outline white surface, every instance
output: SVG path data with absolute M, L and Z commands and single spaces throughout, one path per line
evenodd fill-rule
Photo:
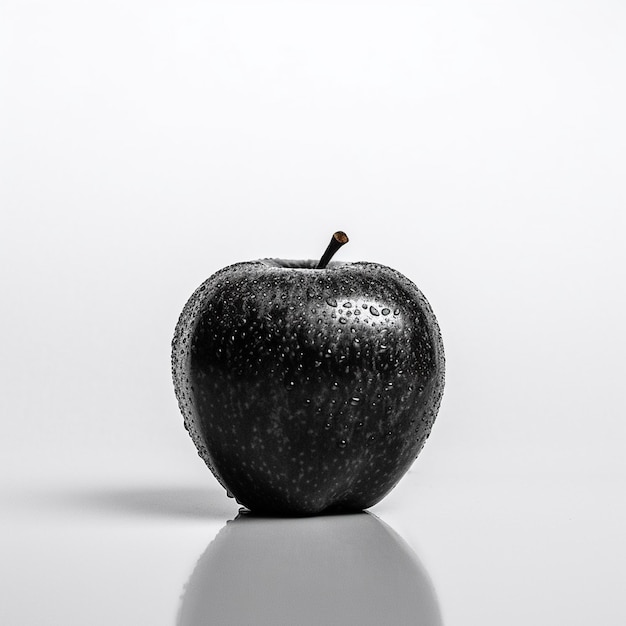
M 202 553 L 238 508 L 222 495 L 183 431 L 169 376 L 169 342 L 178 315 L 189 293 L 208 275 L 230 262 L 265 257 L 319 257 L 332 231 L 342 228 L 352 237 L 341 258 L 382 262 L 403 272 L 424 290 L 440 320 L 448 356 L 447 387 L 440 416 L 421 458 L 393 493 L 372 511 L 405 539 L 432 580 L 445 625 L 623 624 L 626 545 L 624 380 L 626 97 L 624 78 L 626 10 L 622 2 L 259 3 L 131 2 L 4 2 L 0 10 L 0 173 L 1 395 L 0 623 L 15 625 L 176 624 L 182 593 Z

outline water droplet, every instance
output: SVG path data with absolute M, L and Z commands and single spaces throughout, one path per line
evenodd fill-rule
M 390 309 L 388 308 L 383 308 L 381 312 L 383 316 L 389 315 L 390 311 Z
M 360 398 L 355 396 L 351 398 L 350 404 L 354 406 L 358 405 L 360 401 Z
M 337 443 L 338 447 L 343 449 L 344 448 L 347 446 L 348 442 L 346 439 L 342 439 Z
M 375 316 L 379 316 L 380 314 L 377 308 L 373 306 L 370 306 L 369 310 L 371 314 Z
M 341 324 L 345 324 L 347 323 L 347 319 L 343 317 L 341 317 L 340 316 L 339 321 Z
M 337 300 L 334 298 L 330 297 L 326 299 L 326 303 L 330 306 L 335 307 L 337 306 Z
M 397 307 L 393 312 L 393 314 L 397 316 L 398 315 L 400 314 L 400 311 Z
M 348 301 L 347 303 L 346 301 L 343 305 L 344 308 L 350 308 L 352 307 L 352 303 Z
M 324 425 L 324 427 L 327 431 L 328 430 L 331 428 L 331 424 L 330 422 L 326 422 Z

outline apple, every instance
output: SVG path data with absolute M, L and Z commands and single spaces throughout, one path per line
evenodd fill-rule
M 415 460 L 428 437 L 440 405 L 444 383 L 444 351 L 439 327 L 430 305 L 414 283 L 394 269 L 372 262 L 330 262 L 331 257 L 348 239 L 344 232 L 337 232 L 320 261 L 268 259 L 237 263 L 212 274 L 193 294 L 181 312 L 172 343 L 172 368 L 175 391 L 186 427 L 200 455 L 229 494 L 251 511 L 275 515 L 313 515 L 330 512 L 363 510 L 376 504 L 393 488 Z

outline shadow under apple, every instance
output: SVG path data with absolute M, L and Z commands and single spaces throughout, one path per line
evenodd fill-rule
M 41 492 L 31 492 L 30 497 L 39 507 L 43 501 L 53 507 L 70 508 L 79 511 L 91 511 L 101 514 L 112 514 L 133 515 L 149 518 L 163 517 L 167 518 L 206 519 L 225 519 L 233 514 L 234 504 L 225 497 L 223 489 L 217 484 L 213 487 L 157 486 L 132 485 L 124 486 L 103 486 L 95 485 L 87 489 L 47 489 Z
M 391 528 L 369 513 L 289 519 L 258 517 L 243 511 L 222 529 L 200 558 L 184 591 L 177 619 L 177 626 L 221 625 L 290 626 L 355 624 L 364 625 L 385 624 L 427 626 L 441 626 L 442 622 L 436 594 L 428 575 L 413 551 Z

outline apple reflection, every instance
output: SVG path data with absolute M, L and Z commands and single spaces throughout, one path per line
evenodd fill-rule
M 442 622 L 435 592 L 427 573 L 412 550 L 391 528 L 369 513 L 290 519 L 258 517 L 243 511 L 235 519 L 228 522 L 200 558 L 184 591 L 177 619 L 178 626 L 221 625 L 253 625 L 292 626 L 348 624 L 371 625 L 390 624 L 424 626 L 441 626 Z

